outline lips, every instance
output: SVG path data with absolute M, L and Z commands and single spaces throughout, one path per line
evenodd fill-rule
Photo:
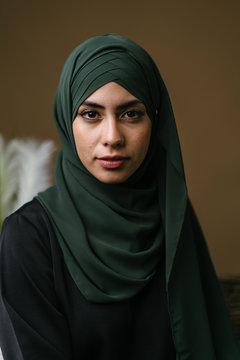
M 100 158 L 97 158 L 97 160 L 100 164 L 103 167 L 109 169 L 114 169 L 118 168 L 124 164 L 124 163 L 130 158 L 119 155 L 116 155 L 112 156 L 104 156 Z

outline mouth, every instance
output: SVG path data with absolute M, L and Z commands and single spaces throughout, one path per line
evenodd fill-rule
M 97 158 L 97 160 L 100 164 L 103 167 L 107 169 L 114 169 L 118 168 L 124 164 L 130 158 L 119 155 L 115 155 L 113 156 L 104 156 L 100 158 Z

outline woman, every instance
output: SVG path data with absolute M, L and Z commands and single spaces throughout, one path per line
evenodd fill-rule
M 5 359 L 105 359 L 119 359 L 238 360 L 240 356 L 217 281 L 200 228 L 188 199 L 178 138 L 169 97 L 155 64 L 145 50 L 130 40 L 116 33 L 90 39 L 75 49 L 65 63 L 54 102 L 54 119 L 61 139 L 62 149 L 57 159 L 55 170 L 56 185 L 45 191 L 5 220 L 1 238 L 1 344 Z

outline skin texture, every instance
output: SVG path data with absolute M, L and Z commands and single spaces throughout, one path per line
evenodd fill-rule
M 150 141 L 152 124 L 148 114 L 147 116 L 145 105 L 141 102 L 124 88 L 116 83 L 110 82 L 98 89 L 85 100 L 78 110 L 78 113 L 73 122 L 73 132 L 77 153 L 82 163 L 89 172 L 95 177 L 102 182 L 110 184 L 114 184 L 123 182 L 129 178 L 139 167 L 146 156 Z

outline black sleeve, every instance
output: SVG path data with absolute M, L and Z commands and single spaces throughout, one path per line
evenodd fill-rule
M 71 352 L 70 337 L 67 322 L 60 310 L 58 303 L 54 286 L 51 251 L 49 243 L 49 239 L 43 239 L 43 232 L 30 220 L 19 213 L 15 213 L 5 220 L 0 240 L 0 344 L 2 349 L 4 360 L 59 360 L 63 359 L 68 360 L 72 359 Z

